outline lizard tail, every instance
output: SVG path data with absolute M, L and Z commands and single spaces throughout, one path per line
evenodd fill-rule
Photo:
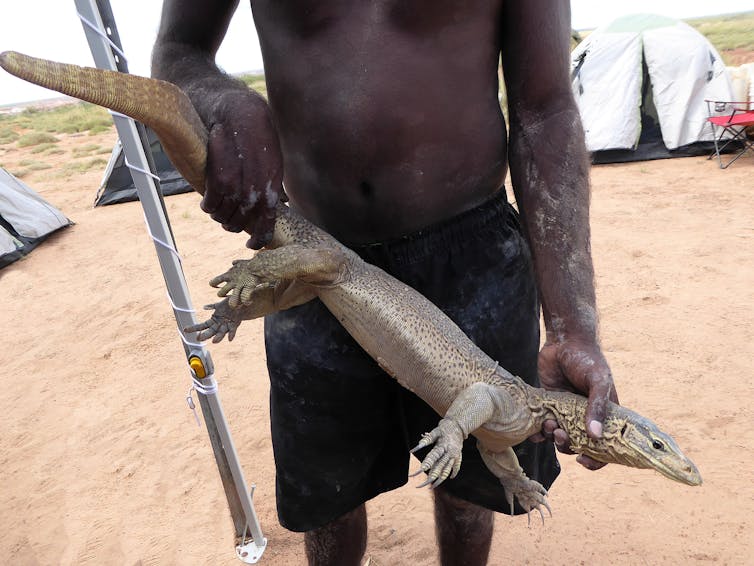
M 184 178 L 200 193 L 204 193 L 206 159 L 207 131 L 187 96 L 176 86 L 165 81 L 112 71 L 54 62 L 10 51 L 0 54 L 0 67 L 23 80 L 105 107 L 140 121 L 154 130 L 160 140 L 167 155 Z

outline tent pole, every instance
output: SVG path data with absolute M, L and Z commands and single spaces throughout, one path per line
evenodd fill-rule
M 159 187 L 159 179 L 155 176 L 144 127 L 131 119 L 114 113 L 114 122 L 144 211 L 148 229 L 155 243 L 156 250 L 194 383 L 224 489 L 235 530 L 237 556 L 245 563 L 256 563 L 265 550 L 267 541 L 262 534 L 251 496 L 245 480 L 217 392 L 213 364 L 209 353 L 201 343 L 197 342 L 196 333 L 185 333 L 183 329 L 196 323 L 190 298 Z M 100 68 L 127 72 L 127 66 L 108 0 L 74 0 L 96 65 Z

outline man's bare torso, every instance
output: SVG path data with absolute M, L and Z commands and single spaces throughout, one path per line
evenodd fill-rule
M 502 184 L 506 170 L 506 132 L 498 100 L 498 68 L 501 1 L 485 1 L 470 5 L 459 0 L 358 2 L 327 0 L 268 0 L 251 2 L 264 56 L 268 93 L 284 155 L 285 187 L 294 205 L 306 216 L 345 242 L 368 242 L 398 237 L 473 207 L 489 197 Z

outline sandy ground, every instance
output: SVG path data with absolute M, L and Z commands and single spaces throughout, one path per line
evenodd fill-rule
M 0 564 L 236 564 L 231 524 L 205 430 L 197 426 L 185 403 L 189 377 L 153 248 L 138 203 L 91 209 L 101 171 L 59 180 L 52 170 L 34 172 L 24 179 L 77 223 L 0 273 L 3 385 L 0 389 L 4 417 L 0 445 Z M 555 517 L 527 529 L 526 518 L 497 517 L 491 564 L 754 564 L 754 440 L 749 430 L 754 419 L 753 322 L 754 157 L 743 159 L 724 172 L 702 157 L 593 168 L 593 236 L 603 345 L 612 365 L 622 402 L 661 423 L 697 463 L 706 481 L 699 489 L 674 484 L 655 473 L 613 466 L 592 474 L 562 457 L 564 472 L 549 494 Z M 302 537 L 277 525 L 267 399 L 268 386 L 260 322 L 243 326 L 236 341 L 212 347 L 222 400 L 249 482 L 256 484 L 255 503 L 269 545 L 262 564 L 303 564 Z M 368 554 L 376 564 L 436 564 L 430 495 L 411 484 L 371 501 Z M 168 198 L 168 205 L 192 295 L 198 306 L 214 300 L 206 280 L 226 269 L 232 259 L 245 255 L 242 236 L 226 234 L 200 212 L 196 194 Z M 1 156 L 7 169 L 24 157 L 20 151 Z M 63 140 L 69 146 L 93 141 L 79 136 Z M 94 141 L 112 144 L 110 132 Z

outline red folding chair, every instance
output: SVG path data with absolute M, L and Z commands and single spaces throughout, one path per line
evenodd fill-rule
M 725 169 L 748 151 L 754 152 L 754 141 L 747 136 L 747 128 L 754 127 L 754 103 L 744 102 L 730 102 L 706 100 L 709 116 L 707 120 L 711 125 L 713 131 L 715 150 L 708 158 L 717 157 L 721 169 Z M 721 155 L 729 146 L 735 155 L 724 163 Z

